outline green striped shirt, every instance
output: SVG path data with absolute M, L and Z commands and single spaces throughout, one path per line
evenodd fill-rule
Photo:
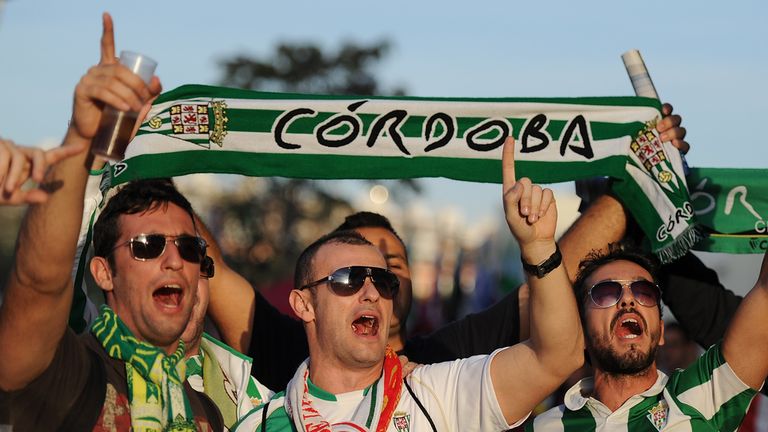
M 691 366 L 683 370 L 678 370 L 668 376 L 659 371 L 657 380 L 654 385 L 644 392 L 628 399 L 623 405 L 613 412 L 598 400 L 581 395 L 591 393 L 593 383 L 592 378 L 582 380 L 566 392 L 565 404 L 549 410 L 538 416 L 526 426 L 526 432 L 557 431 L 600 431 L 607 432 L 630 431 L 634 432 L 681 431 L 735 431 L 742 420 L 756 392 L 738 378 L 723 357 L 720 344 L 714 345 Z

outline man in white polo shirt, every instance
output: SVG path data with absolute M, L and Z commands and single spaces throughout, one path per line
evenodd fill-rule
M 528 431 L 733 431 L 738 428 L 753 397 L 768 373 L 768 327 L 765 319 L 768 308 L 768 259 L 764 258 L 758 281 L 740 306 L 723 340 L 713 345 L 692 365 L 685 369 L 679 369 L 667 376 L 656 368 L 655 355 L 657 347 L 664 343 L 664 327 L 661 318 L 660 291 L 657 285 L 654 264 L 644 256 L 612 245 L 606 253 L 595 253 L 582 262 L 580 272 L 574 285 L 580 303 L 587 351 L 594 370 L 594 377 L 581 380 L 566 393 L 564 404 L 540 415 L 527 427 Z
M 418 368 L 404 380 L 397 357 L 387 344 L 389 324 L 393 313 L 392 300 L 398 289 L 398 279 L 387 267 L 386 261 L 377 248 L 355 232 L 337 232 L 327 235 L 308 247 L 299 259 L 290 301 L 293 310 L 304 323 L 311 356 L 297 370 L 286 391 L 244 418 L 235 430 L 300 431 L 502 431 L 522 422 L 536 404 L 552 391 L 583 362 L 581 348 L 583 341 L 575 301 L 554 237 L 557 215 L 552 192 L 531 184 L 528 178 L 515 182 L 513 153 L 514 140 L 509 139 L 504 149 L 504 202 L 507 221 L 520 246 L 531 289 L 531 338 L 523 343 L 498 350 L 491 354 Z

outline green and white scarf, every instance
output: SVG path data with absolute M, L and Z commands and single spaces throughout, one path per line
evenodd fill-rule
M 501 182 L 501 147 L 506 136 L 513 135 L 517 138 L 516 159 L 517 172 L 542 184 L 606 175 L 618 179 L 617 189 L 652 242 L 653 251 L 666 261 L 682 254 L 698 239 L 679 153 L 670 143 L 661 143 L 654 125 L 661 117 L 658 100 L 638 97 L 578 98 L 395 98 L 278 94 L 188 84 L 160 96 L 127 151 L 127 159 L 112 166 L 112 186 L 135 179 L 205 172 L 326 179 L 434 177 L 438 176 L 467 181 Z
M 761 169 L 692 168 L 688 177 L 691 194 L 691 200 L 697 220 L 709 236 L 694 247 L 698 250 L 732 253 L 765 253 L 768 248 L 768 170 Z
M 130 405 L 132 430 L 136 432 L 177 431 L 196 431 L 191 407 L 184 391 L 182 377 L 185 377 L 184 344 L 181 340 L 177 349 L 172 355 L 166 355 L 161 349 L 137 339 L 114 312 L 107 305 L 101 305 L 100 314 L 91 327 L 91 331 L 100 342 L 109 356 L 125 362 Z

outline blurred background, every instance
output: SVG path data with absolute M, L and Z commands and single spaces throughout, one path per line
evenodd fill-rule
M 374 95 L 501 97 L 621 96 L 634 94 L 619 55 L 632 48 L 640 49 L 662 100 L 672 103 L 684 119 L 692 149 L 687 158 L 691 166 L 765 168 L 764 108 L 768 95 L 767 3 L 743 0 L 714 6 L 695 1 L 665 2 L 474 1 L 317 2 L 302 0 L 270 3 L 249 1 L 207 2 L 0 0 L 0 135 L 24 145 L 57 146 L 67 126 L 73 88 L 87 68 L 98 61 L 102 11 L 109 11 L 114 17 L 117 47 L 142 52 L 159 61 L 157 72 L 167 91 L 188 82 L 273 91 Z M 404 181 L 320 181 L 197 175 L 177 180 L 219 240 L 228 262 L 278 306 L 286 297 L 296 256 L 305 245 L 342 222 L 345 215 L 358 210 L 374 210 L 390 218 L 409 248 L 414 289 L 413 331 L 424 331 L 490 304 L 522 281 L 518 250 L 507 230 L 500 202 L 500 186 L 435 179 Z M 753 285 L 761 257 L 701 254 L 733 290 L 743 293 Z M 7 275 L 22 209 L 0 208 L 0 275 Z M 578 200 L 571 184 L 554 185 L 561 214 L 561 232 L 577 215 Z

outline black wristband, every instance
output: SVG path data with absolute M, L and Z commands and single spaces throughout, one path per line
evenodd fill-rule
M 552 255 L 541 263 L 537 265 L 533 265 L 525 262 L 521 255 L 521 260 L 523 268 L 527 273 L 538 278 L 542 278 L 556 268 L 562 263 L 562 255 L 556 242 L 556 250 Z

